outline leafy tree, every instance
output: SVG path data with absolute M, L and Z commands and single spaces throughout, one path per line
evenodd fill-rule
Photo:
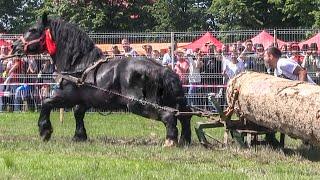
M 319 13 L 320 11 L 320 1 L 310 0 L 268 0 L 271 2 L 275 3 L 276 8 L 280 10 L 284 15 L 282 18 L 282 21 L 286 27 L 310 27 L 315 25 L 317 13 Z
M 214 18 L 214 24 L 222 30 L 231 29 L 242 29 L 263 28 L 286 27 L 308 27 L 315 26 L 317 21 L 319 25 L 319 11 L 320 3 L 319 1 L 309 0 L 300 1 L 294 0 L 213 0 L 211 6 L 208 11 Z
M 37 12 L 40 14 L 44 11 L 48 11 L 55 15 L 60 17 L 66 20 L 77 24 L 84 29 L 89 32 L 96 32 L 119 31 L 139 31 L 151 28 L 153 24 L 152 23 L 153 21 L 151 16 L 147 12 L 145 8 L 149 2 L 148 0 L 133 0 L 103 1 L 99 0 L 85 1 L 79 1 L 59 0 L 61 1 L 48 0 L 42 9 Z
M 315 22 L 313 26 L 315 28 L 320 28 L 320 11 L 313 11 L 312 14 L 313 14 L 315 18 Z
M 247 29 L 267 27 L 272 27 L 277 26 L 280 20 L 276 18 L 282 15 L 281 11 L 277 10 L 272 4 L 268 3 L 268 0 L 214 0 L 208 12 L 211 13 L 214 18 L 214 22 L 221 30 L 236 29 Z
M 88 32 L 132 31 L 185 31 L 206 30 L 214 28 L 219 28 L 220 30 L 235 29 L 269 28 L 280 27 L 309 27 L 320 28 L 320 0 L 308 0 L 156 0 L 56 0 L 2 0 L 0 3 L 0 32 L 20 33 L 40 16 L 45 11 L 50 12 L 52 16 L 56 16 L 66 20 L 77 24 Z
M 15 1 L 9 0 L 4 0 L 0 1 L 0 32 L 20 33 L 27 27 L 29 27 L 31 23 L 35 21 L 35 13 L 34 9 L 38 8 L 42 5 L 42 1 L 40 0 L 13 0 Z
M 155 1 L 153 5 L 149 9 L 149 13 L 155 18 L 156 24 L 153 30 L 158 31 L 168 31 L 203 30 L 208 29 L 210 25 L 210 15 L 206 13 L 207 8 L 211 6 L 211 1 L 207 0 L 207 1 L 201 0 L 203 1 L 195 0 L 162 0 L 160 1 Z

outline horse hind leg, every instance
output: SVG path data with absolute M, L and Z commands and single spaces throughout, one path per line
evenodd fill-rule
M 84 120 L 85 112 L 87 111 L 88 107 L 84 105 L 76 105 L 74 109 L 74 116 L 76 121 L 76 125 L 75 134 L 72 140 L 75 141 L 86 141 L 87 139 L 87 135 L 86 130 L 85 128 L 83 118 Z
M 173 113 L 166 111 L 161 110 L 146 106 L 141 105 L 141 104 L 136 102 L 128 103 L 128 107 L 129 111 L 136 114 L 144 117 L 162 121 L 164 124 L 166 128 L 166 139 L 164 145 L 164 147 L 171 147 L 176 145 L 178 140 L 178 138 L 177 117 Z
M 190 144 L 191 142 L 191 127 L 190 123 L 191 119 L 191 116 L 182 116 L 178 117 L 178 118 L 181 124 L 181 135 L 179 141 L 179 145 L 181 146 L 185 146 Z

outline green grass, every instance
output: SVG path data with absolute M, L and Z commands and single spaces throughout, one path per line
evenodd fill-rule
M 224 149 L 207 150 L 198 143 L 194 131 L 192 145 L 187 148 L 162 148 L 166 131 L 162 123 L 130 114 L 112 114 L 106 117 L 93 113 L 86 114 L 85 120 L 89 141 L 82 143 L 75 143 L 71 141 L 75 127 L 75 123 L 71 113 L 66 113 L 63 125 L 58 120 L 58 113 L 53 113 L 51 117 L 54 129 L 54 133 L 50 142 L 42 142 L 38 136 L 37 121 L 38 113 L 1 113 L 0 118 L 0 179 L 320 179 L 320 165 L 318 161 L 320 157 L 319 151 L 300 148 L 301 141 L 288 139 L 286 153 L 261 146 L 256 148 L 244 149 L 234 146 Z M 214 132 L 217 137 L 221 137 L 222 129 Z M 202 119 L 193 117 L 193 124 Z

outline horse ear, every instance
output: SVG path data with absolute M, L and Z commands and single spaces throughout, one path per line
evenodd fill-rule
M 42 15 L 42 20 L 41 18 L 42 24 L 45 28 L 46 27 L 50 24 L 47 23 L 49 22 L 48 19 L 48 13 L 46 12 L 45 11 Z

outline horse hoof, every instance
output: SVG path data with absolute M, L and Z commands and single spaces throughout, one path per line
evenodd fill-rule
M 165 143 L 164 143 L 163 147 L 175 147 L 177 144 L 177 142 L 173 140 L 170 139 L 166 139 Z
M 81 135 L 83 136 L 74 136 L 72 139 L 72 141 L 77 142 L 83 142 L 87 140 L 87 136 L 85 135 Z
M 182 147 L 186 147 L 190 145 L 190 142 L 184 139 L 180 139 L 178 143 L 179 146 Z
M 53 131 L 51 130 L 42 130 L 40 133 L 40 135 L 43 141 L 49 141 L 51 137 L 51 135 Z

